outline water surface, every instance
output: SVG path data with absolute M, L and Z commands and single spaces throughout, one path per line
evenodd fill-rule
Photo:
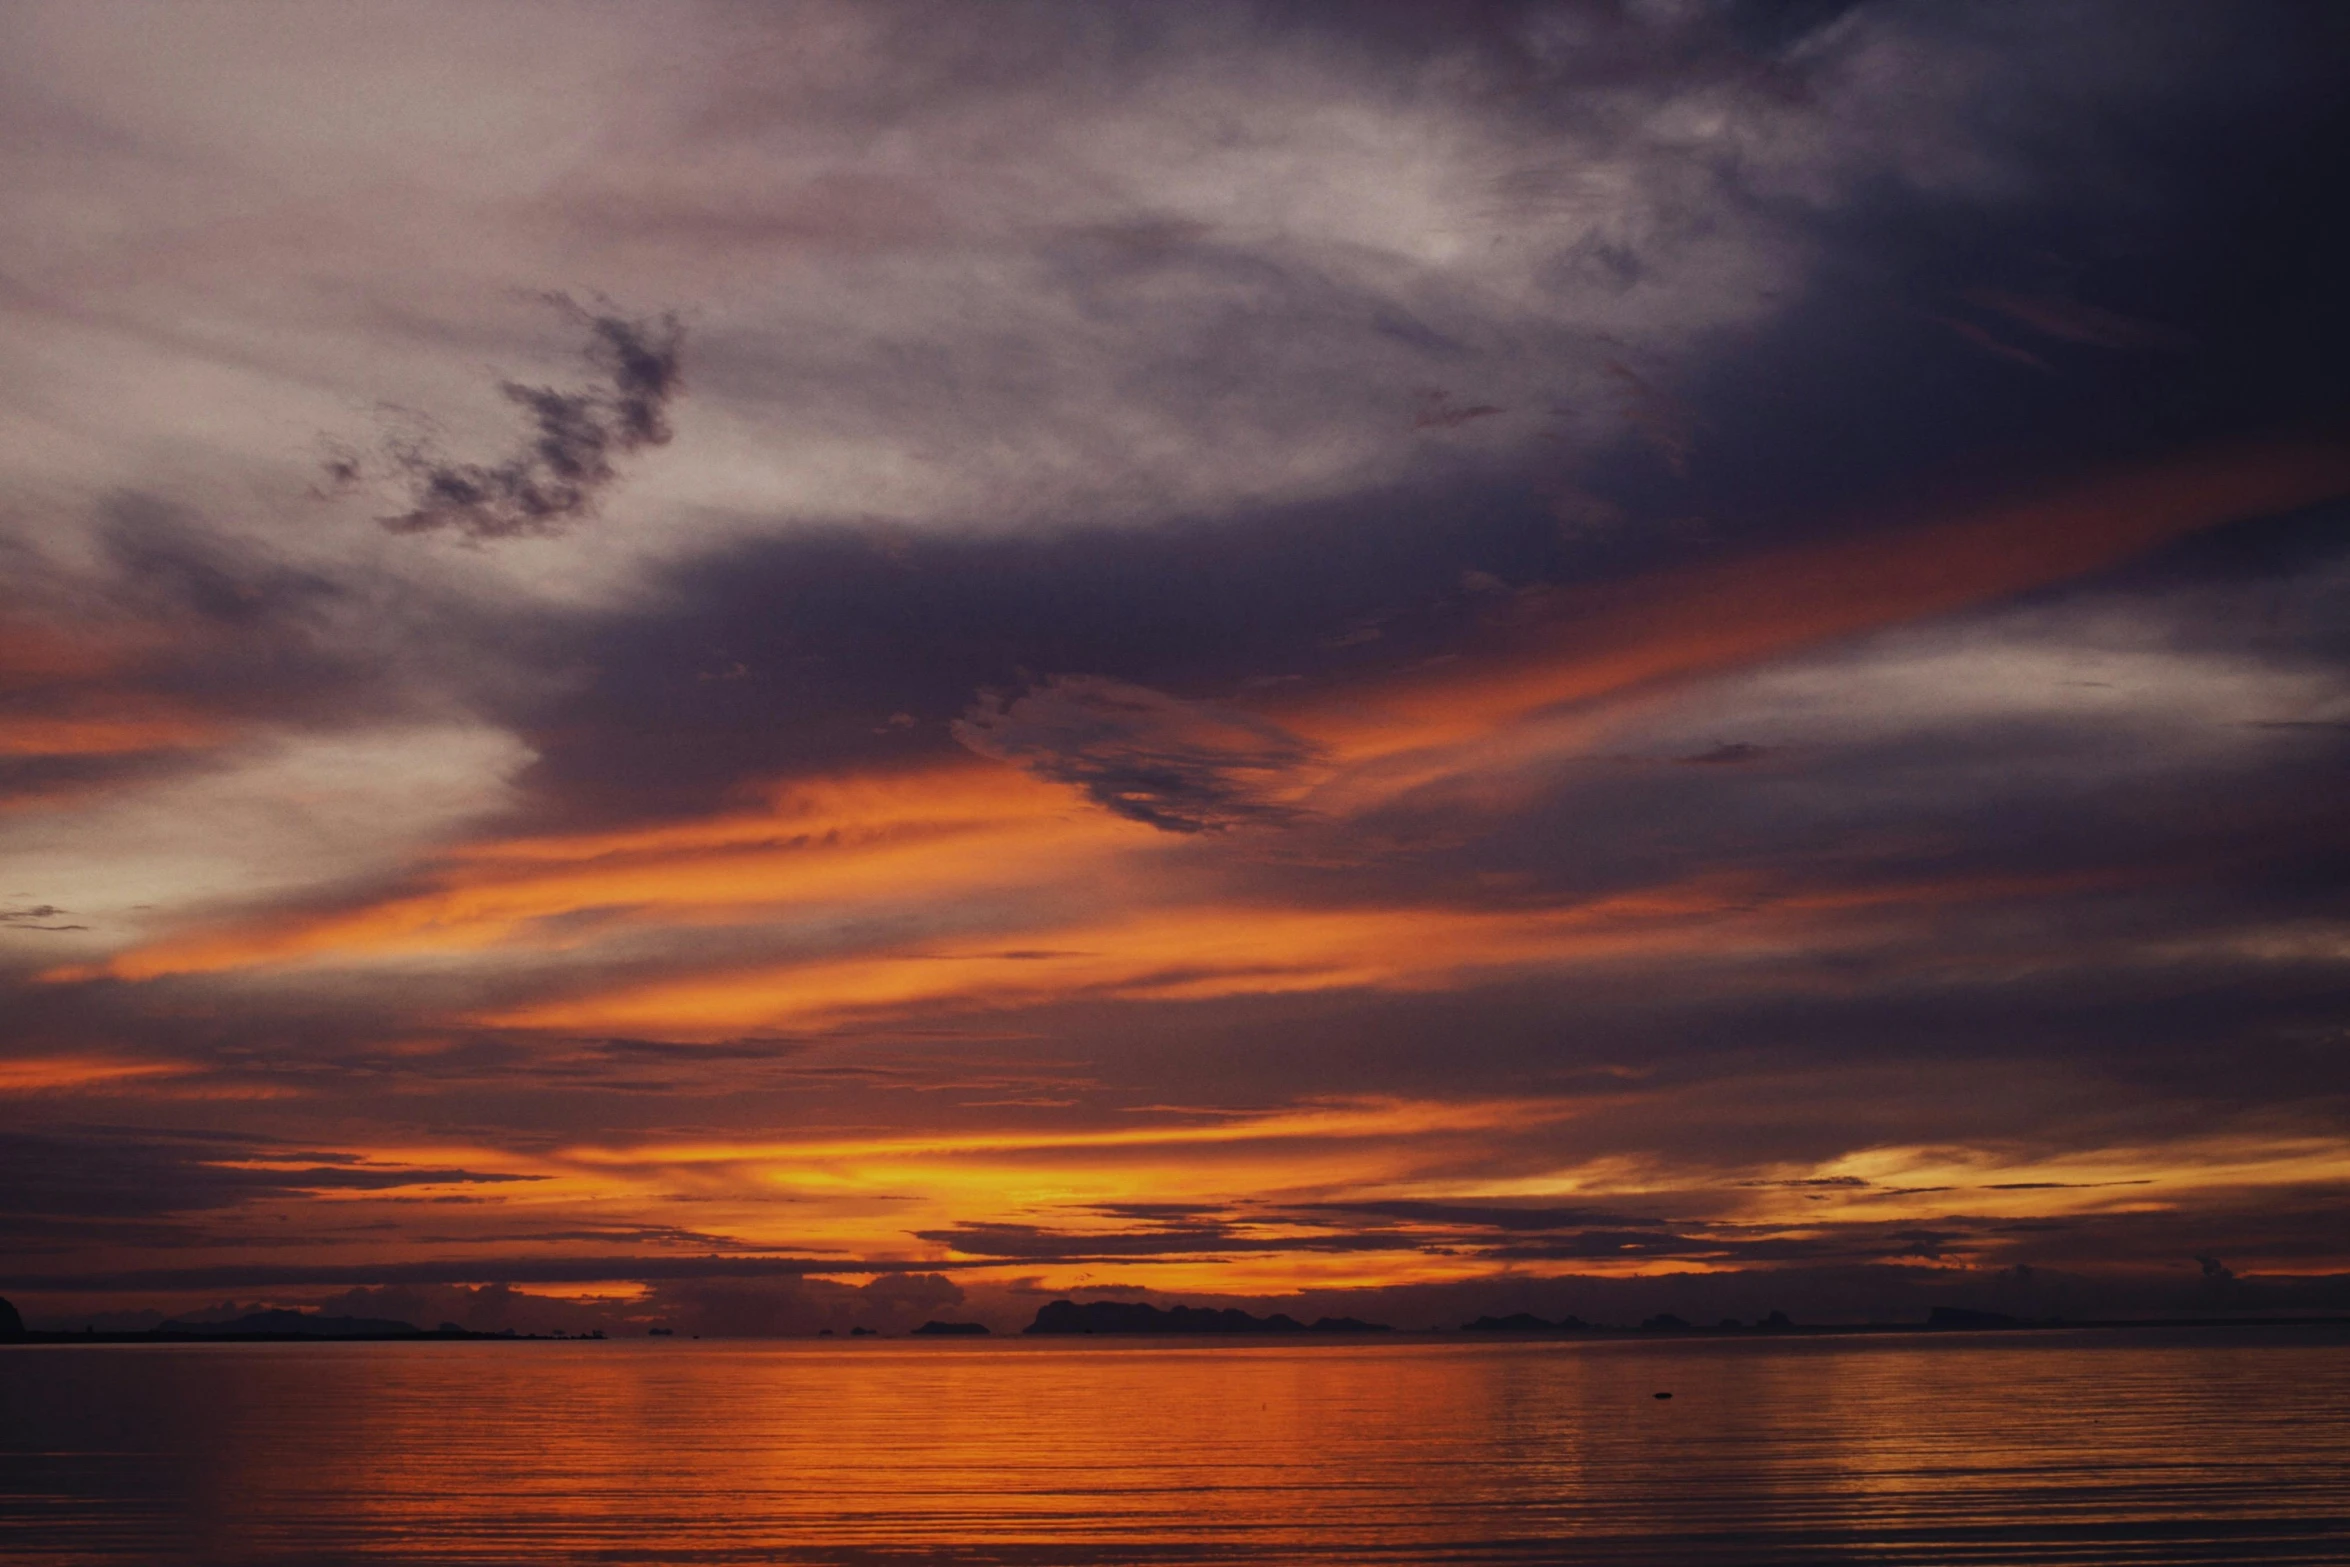
M 0 1351 L 0 1561 L 12 1563 L 971 1563 L 1397 1562 L 2338 1563 L 2350 1560 L 2350 1334 L 2301 1329 L 1542 1343 L 1423 1341 L 1309 1345 L 1126 1341 L 440 1343 L 21 1347 Z

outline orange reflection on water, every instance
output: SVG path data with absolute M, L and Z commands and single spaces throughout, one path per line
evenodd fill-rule
M 2002 1561 L 2339 1560 L 2350 1540 L 2350 1344 L 2337 1329 L 2275 1334 L 2106 1334 L 1479 1344 L 1446 1339 L 1347 1345 L 1015 1342 L 728 1345 L 683 1343 L 385 1345 L 30 1351 L 0 1363 L 16 1423 L 0 1443 L 39 1454 L 46 1505 L 11 1543 L 87 1562 L 192 1558 L 835 1562 L 869 1557 L 991 1563 L 1060 1561 Z M 127 1420 L 142 1459 L 108 1462 L 109 1429 Z

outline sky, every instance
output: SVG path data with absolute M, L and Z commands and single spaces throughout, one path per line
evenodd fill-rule
M 0 1288 L 34 1323 L 131 1325 L 280 1306 L 491 1327 L 796 1333 L 955 1318 L 1014 1328 L 1058 1295 L 1323 1310 L 1420 1327 L 1486 1311 L 1864 1318 L 1957 1303 L 2029 1314 L 2350 1308 L 2350 311 L 2350 15 L 2325 4 L 1647 0 L 1545 4 L 107 4 L 0 12 L 0 1098 Z

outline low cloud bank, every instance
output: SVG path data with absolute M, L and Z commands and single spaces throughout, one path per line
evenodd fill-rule
M 1460 1329 L 1480 1318 L 1530 1317 L 1629 1328 L 1662 1316 L 1709 1328 L 1728 1319 L 1752 1327 L 1778 1313 L 1801 1325 L 1924 1323 L 1935 1313 L 1990 1313 L 2027 1320 L 2312 1316 L 2350 1313 L 2350 1275 L 2243 1275 L 2190 1258 L 2174 1269 L 2090 1274 L 2024 1266 L 1997 1269 L 1876 1266 L 1684 1273 L 1631 1278 L 1502 1274 L 1440 1283 L 1258 1295 L 1165 1291 L 1128 1283 L 1052 1291 L 1030 1281 L 957 1281 L 936 1273 L 890 1274 L 859 1285 L 821 1278 L 663 1280 L 640 1291 L 615 1283 L 610 1294 L 542 1295 L 505 1285 L 377 1285 L 324 1294 L 300 1290 L 201 1306 L 104 1309 L 100 1299 L 16 1292 L 28 1326 L 42 1330 L 140 1331 L 170 1321 L 201 1327 L 276 1309 L 409 1322 L 428 1329 L 447 1323 L 475 1332 L 643 1334 L 651 1326 L 709 1338 L 806 1338 L 828 1332 L 902 1335 L 947 1312 L 1001 1334 L 1021 1332 L 1063 1303 L 1070 1319 L 1143 1320 L 1142 1307 L 1200 1318 L 1229 1313 L 1338 1327 L 1376 1323 L 1407 1331 Z

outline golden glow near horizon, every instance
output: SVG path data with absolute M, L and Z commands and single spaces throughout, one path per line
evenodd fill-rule
M 1539 1169 L 1532 1162 L 1612 1107 L 1604 1096 L 1567 1102 L 1331 1102 L 1243 1115 L 1162 1117 L 1132 1126 L 807 1137 L 758 1143 L 712 1141 L 580 1146 L 521 1156 L 474 1144 L 377 1147 L 318 1166 L 311 1151 L 215 1165 L 300 1181 L 356 1170 L 381 1180 L 373 1192 L 318 1186 L 303 1201 L 349 1214 L 384 1214 L 386 1195 L 410 1202 L 484 1191 L 443 1221 L 429 1252 L 459 1265 L 478 1246 L 512 1257 L 515 1226 L 659 1224 L 687 1196 L 698 1222 L 733 1234 L 720 1258 L 798 1257 L 811 1277 L 871 1278 L 874 1264 L 939 1269 L 975 1281 L 1015 1275 L 1042 1289 L 1069 1289 L 1110 1275 L 1162 1289 L 1262 1294 L 1464 1280 L 1491 1272 L 1495 1258 L 1465 1239 L 1458 1211 L 1479 1206 L 1538 1215 L 1547 1208 L 1672 1203 L 1683 1242 L 1672 1256 L 1591 1253 L 1575 1259 L 1576 1272 L 1618 1278 L 1738 1269 L 1758 1242 L 1807 1243 L 1852 1226 L 1890 1227 L 1957 1212 L 1988 1221 L 2044 1221 L 2126 1213 L 2156 1216 L 2217 1191 L 2246 1198 L 2350 1181 L 2350 1154 L 2326 1139 L 2202 1139 L 2020 1159 L 1989 1148 L 1870 1148 L 1815 1166 L 1738 1171 L 1607 1160 Z M 322 1241 L 336 1256 L 406 1255 L 414 1236 Z M 624 1270 L 568 1286 L 573 1293 L 625 1291 Z M 1186 1216 L 1136 1225 L 1135 1204 L 1185 1210 Z M 1604 1221 L 1628 1233 L 1657 1223 Z M 1966 1261 L 1963 1247 L 1931 1265 Z
M 1870 987 L 1921 992 L 2030 967 L 2010 948 L 1980 956 L 1941 933 L 1973 912 L 2161 887 L 2175 867 L 1940 868 L 1928 843 L 1895 875 L 1852 855 L 1627 873 L 1588 891 L 1530 886 L 1505 863 L 1380 885 L 1361 868 L 1408 858 L 1415 809 L 1466 843 L 1481 819 L 1525 808 L 1558 769 L 1597 768 L 1725 679 L 1827 641 L 1947 612 L 2085 570 L 2216 520 L 2334 492 L 2344 481 L 2338 453 L 2271 448 L 2107 476 L 2047 499 L 1906 531 L 1648 579 L 1561 607 L 1498 650 L 1264 705 L 1301 746 L 1265 796 L 1279 826 L 1173 833 L 1107 811 L 1076 782 L 973 756 L 780 779 L 711 813 L 446 837 L 390 874 L 296 901 L 167 907 L 109 952 L 39 970 L 36 992 L 157 995 L 200 1016 L 210 995 L 292 1004 L 352 986 L 405 1008 L 409 1032 L 379 1044 L 380 1108 L 448 1082 L 550 1093 L 685 1093 L 674 1127 L 575 1135 L 389 1143 L 324 1125 L 296 1152 L 185 1153 L 206 1176 L 267 1189 L 256 1210 L 300 1217 L 338 1267 L 401 1259 L 715 1256 L 804 1258 L 806 1275 L 855 1280 L 913 1266 L 1061 1289 L 1114 1280 L 1161 1290 L 1256 1294 L 1446 1283 L 1528 1268 L 1612 1278 L 1747 1269 L 1785 1256 L 1922 1268 L 1996 1261 L 1999 1226 L 2117 1218 L 2153 1223 L 2195 1208 L 2350 1187 L 2350 1155 L 2307 1129 L 2082 1141 L 2062 1151 L 1857 1138 L 1799 1165 L 1707 1146 L 1742 1133 L 1735 1103 L 1705 1102 L 1708 1131 L 1671 1153 L 1629 1154 L 1676 1092 L 1617 1062 L 1562 1087 L 1526 1070 L 1514 1092 L 1321 1094 L 1199 1085 L 1190 1111 L 1111 1092 L 1085 1061 L 1121 1052 L 1119 1015 L 1342 1000 L 1360 1009 L 1336 1029 L 1376 1029 L 1378 1007 L 1542 984 L 1573 994 L 1684 997 L 1724 987 L 1756 1006 L 1800 1006 Z M 299 1102 L 319 1090 L 232 1042 L 206 1063 L 147 1058 L 127 1046 L 64 1047 L 0 1062 L 0 1096 Z M 198 719 L 32 715 L 0 725 L 0 749 L 89 753 L 206 743 Z M 722 1110 L 731 1085 L 757 1084 L 777 1129 L 755 1136 Z M 2111 933 L 2078 941 L 2114 963 L 2175 961 Z M 636 1287 L 619 1261 L 609 1276 L 545 1286 L 623 1298 Z M 1065 1047 L 1024 1068 L 985 1065 L 1051 1036 Z M 32 646 L 21 666 L 106 674 Z

